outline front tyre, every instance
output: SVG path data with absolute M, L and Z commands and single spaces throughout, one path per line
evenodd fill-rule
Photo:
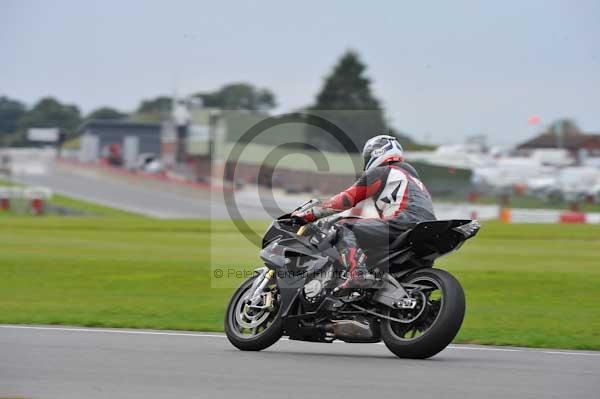
M 230 342 L 240 350 L 253 351 L 260 351 L 272 345 L 280 339 L 283 334 L 283 325 L 280 315 L 280 297 L 276 284 L 271 284 L 266 287 L 263 293 L 261 302 L 252 307 L 248 302 L 252 285 L 256 276 L 248 279 L 235 291 L 228 305 L 225 318 L 225 333 Z
M 465 299 L 463 290 L 459 282 L 448 272 L 438 269 L 425 269 L 404 277 L 401 282 L 412 298 L 416 300 L 417 306 L 413 309 L 391 310 L 386 314 L 402 322 L 383 319 L 381 323 L 381 332 L 383 340 L 388 349 L 399 357 L 404 358 L 424 359 L 433 356 L 444 349 L 454 339 L 460 328 L 465 314 Z

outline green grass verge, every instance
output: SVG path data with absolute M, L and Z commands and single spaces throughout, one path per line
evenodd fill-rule
M 101 205 L 91 202 L 80 200 L 76 200 L 70 197 L 58 194 L 53 194 L 48 204 L 73 210 L 87 214 L 91 216 L 111 216 L 124 217 L 145 218 L 145 216 Z
M 239 280 L 212 279 L 211 267 L 252 269 L 260 264 L 256 248 L 247 242 L 231 223 L 200 221 L 160 221 L 142 218 L 57 218 L 10 217 L 0 221 L 0 323 L 66 324 L 71 325 L 222 331 L 223 315 L 228 299 Z M 568 225 L 507 225 L 487 223 L 477 238 L 465 244 L 460 251 L 439 261 L 438 265 L 456 275 L 464 286 L 467 297 L 467 316 L 456 342 L 600 350 L 600 227 Z M 258 222 L 251 225 L 260 233 L 267 225 Z

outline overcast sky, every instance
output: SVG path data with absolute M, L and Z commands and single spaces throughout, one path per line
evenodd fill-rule
M 351 48 L 359 52 L 372 79 L 374 92 L 382 101 L 393 124 L 418 139 L 438 143 L 461 142 L 469 135 L 485 132 L 493 143 L 506 145 L 528 138 L 539 128 L 527 126 L 527 117 L 538 113 L 543 124 L 559 117 L 572 117 L 586 130 L 600 132 L 600 1 L 378 1 L 296 2 L 274 1 L 247 2 L 239 1 L 42 1 L 0 0 L 0 92 L 31 104 L 42 96 L 53 95 L 64 101 L 77 104 L 86 112 L 102 104 L 133 111 L 140 99 L 173 92 L 188 93 L 211 90 L 227 82 L 245 81 L 274 90 L 279 103 L 278 112 L 285 112 L 311 103 L 323 80 L 344 50 Z

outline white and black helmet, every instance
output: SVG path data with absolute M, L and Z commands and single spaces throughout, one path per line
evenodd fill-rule
M 395 137 L 387 135 L 378 135 L 368 140 L 364 145 L 362 154 L 364 162 L 364 170 L 366 171 L 382 164 L 387 159 L 396 157 L 402 159 L 403 157 L 403 148 Z

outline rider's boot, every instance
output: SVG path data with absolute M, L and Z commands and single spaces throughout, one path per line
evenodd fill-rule
M 365 289 L 372 288 L 375 284 L 376 281 L 375 276 L 368 271 L 366 263 L 366 256 L 360 248 L 352 247 L 343 250 L 341 254 L 341 260 L 346 269 L 348 277 L 343 283 L 334 289 L 335 292 L 345 289 Z

